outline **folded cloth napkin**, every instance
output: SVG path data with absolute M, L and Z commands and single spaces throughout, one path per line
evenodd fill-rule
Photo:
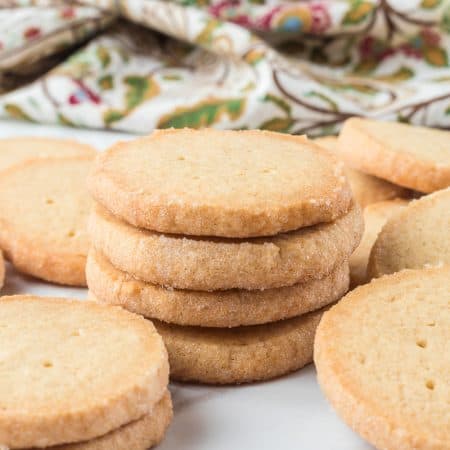
M 156 128 L 205 126 L 236 129 L 259 128 L 296 134 L 305 133 L 316 135 L 334 133 L 347 117 L 359 115 L 450 129 L 450 0 L 180 0 L 0 0 L 0 117 L 12 117 L 31 121 L 147 133 Z

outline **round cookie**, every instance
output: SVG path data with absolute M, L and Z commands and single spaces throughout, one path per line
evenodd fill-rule
M 388 219 L 408 205 L 408 201 L 400 199 L 393 200 L 375 203 L 369 205 L 363 210 L 365 227 L 363 236 L 359 245 L 349 259 L 350 271 L 350 286 L 354 287 L 358 285 L 363 284 L 369 281 L 367 274 L 367 267 L 371 250 L 376 240 L 379 233 Z
M 264 131 L 242 131 L 173 129 L 155 132 L 150 136 L 128 142 L 118 143 L 98 158 L 90 182 L 90 190 L 94 198 L 113 214 L 135 226 L 160 232 L 202 236 L 237 237 L 269 236 L 322 222 L 330 222 L 346 213 L 351 205 L 353 196 L 340 164 L 324 150 L 305 138 Z
M 47 447 L 65 443 L 85 441 L 104 435 L 149 413 L 166 389 L 168 380 L 168 368 L 167 354 L 162 340 L 150 322 L 121 308 L 71 300 L 28 296 L 14 296 L 0 298 L 0 442 L 9 448 Z
M 351 166 L 364 172 L 417 191 L 429 193 L 450 186 L 450 132 L 392 122 L 382 122 L 368 119 L 352 118 L 345 122 L 338 140 L 339 146 L 339 155 Z
M 323 279 L 277 289 L 259 290 L 234 290 L 210 292 L 169 289 L 137 280 L 130 275 L 117 269 L 100 253 L 90 250 L 86 270 L 89 288 L 99 301 L 122 306 L 126 309 L 149 318 L 182 325 L 213 327 L 235 327 L 245 325 L 253 325 L 272 322 L 300 315 L 320 308 L 338 300 L 348 291 L 349 275 L 348 264 L 344 264 Z
M 155 326 L 163 338 L 169 355 L 170 375 L 173 380 L 190 381 L 211 384 L 232 384 L 271 379 L 299 369 L 312 361 L 314 334 L 323 312 L 319 310 L 294 318 L 268 324 L 226 329 L 198 327 L 186 327 L 155 321 Z
M 3 255 L 2 251 L 0 249 L 0 289 L 2 288 L 4 284 L 5 274 L 5 266 L 4 262 Z
M 166 392 L 161 400 L 152 408 L 151 413 L 129 424 L 125 425 L 118 429 L 114 430 L 107 434 L 89 441 L 50 447 L 46 450 L 147 450 L 161 442 L 173 416 L 170 393 Z
M 309 227 L 267 238 L 256 238 L 244 240 L 237 240 L 166 235 L 133 227 L 117 219 L 98 205 L 89 222 L 89 229 L 92 245 L 104 255 L 113 265 L 121 270 L 150 283 L 181 289 L 212 291 L 237 288 L 242 289 L 266 289 L 291 285 L 325 277 L 338 266 L 342 266 L 359 243 L 363 230 L 363 220 L 359 207 L 355 206 L 345 215 L 333 222 Z
M 395 450 L 438 450 L 450 448 L 449 382 L 450 364 L 450 353 L 446 350 L 450 341 L 450 311 L 448 303 L 450 296 L 450 268 L 419 270 L 407 270 L 375 280 L 350 292 L 346 297 L 324 315 L 316 333 L 314 356 L 319 382 L 326 396 L 337 412 L 354 430 L 378 449 Z
M 84 272 L 89 245 L 86 224 L 92 204 L 85 184 L 88 173 L 92 166 L 92 158 L 86 157 L 40 159 L 26 162 L 3 171 L 0 180 L 0 247 L 18 270 L 42 279 L 62 284 L 82 286 L 86 285 Z
M 406 268 L 417 269 L 433 266 L 450 265 L 450 188 L 423 197 L 411 203 L 399 213 L 390 218 L 380 233 L 371 251 L 368 268 L 369 277 L 375 277 L 396 272 Z
M 410 191 L 400 186 L 391 183 L 380 178 L 375 177 L 349 167 L 345 167 L 345 172 L 347 176 L 356 202 L 363 208 L 370 204 L 392 199 L 410 196 Z M 338 151 L 338 139 L 335 135 L 314 139 L 317 144 L 331 151 L 339 156 Z
M 13 166 L 32 159 L 55 157 L 61 158 L 82 156 L 87 157 L 94 157 L 97 153 L 93 147 L 73 140 L 45 138 L 41 137 L 18 137 L 12 138 L 0 139 L 0 171 L 7 169 Z

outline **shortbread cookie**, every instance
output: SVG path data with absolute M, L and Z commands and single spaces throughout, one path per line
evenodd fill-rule
M 399 213 L 393 216 L 382 229 L 371 251 L 368 269 L 369 277 L 375 277 L 396 272 L 406 268 L 417 269 L 435 266 L 450 265 L 450 189 L 439 191 L 412 202 Z
M 204 236 L 241 237 L 269 236 L 322 222 L 330 222 L 346 213 L 352 204 L 351 190 L 343 173 L 342 166 L 326 151 L 305 138 L 263 131 L 229 131 L 209 129 L 197 130 L 184 129 L 157 131 L 150 136 L 129 142 L 118 143 L 98 158 L 90 182 L 90 190 L 95 199 L 115 215 L 135 226 L 166 233 Z
M 85 441 L 104 435 L 149 413 L 166 389 L 168 378 L 167 354 L 162 340 L 151 323 L 140 317 L 117 307 L 62 299 L 27 296 L 14 296 L 0 298 L 0 442 L 8 448 L 46 447 L 67 443 Z
M 4 262 L 3 255 L 2 251 L 0 249 L 0 290 L 3 286 L 5 277 L 5 266 Z
M 450 132 L 392 122 L 382 122 L 359 118 L 353 118 L 346 121 L 339 137 L 339 154 L 349 165 L 364 172 L 384 179 L 396 184 L 423 192 L 432 192 L 450 186 Z
M 92 245 L 107 257 L 115 267 L 150 283 L 182 289 L 203 290 L 209 291 L 238 288 L 243 289 L 265 289 L 286 286 L 326 276 L 335 268 L 343 264 L 359 243 L 363 229 L 362 213 L 358 207 L 354 207 L 345 215 L 334 222 L 313 226 L 267 238 L 256 238 L 244 240 L 238 240 L 191 237 L 172 235 L 166 235 L 133 227 L 117 219 L 101 207 L 96 207 L 89 224 Z
M 314 356 L 319 382 L 328 399 L 341 417 L 357 432 L 378 449 L 395 450 L 441 450 L 450 448 L 449 380 L 450 368 L 450 353 L 447 348 L 450 341 L 450 268 L 422 270 L 407 270 L 375 280 L 350 292 L 346 297 L 324 315 L 317 331 Z
M 368 205 L 374 203 L 392 199 L 410 196 L 410 191 L 407 189 L 384 180 L 364 173 L 358 170 L 353 169 L 350 167 L 346 167 L 345 172 L 347 176 L 356 202 L 363 208 Z M 328 137 L 319 138 L 315 140 L 317 144 L 331 151 L 338 156 L 338 138 L 334 136 L 326 136 Z
M 0 139 L 0 171 L 29 160 L 38 158 L 61 157 L 75 157 L 79 156 L 90 157 L 94 157 L 97 153 L 93 147 L 73 140 L 36 137 L 20 137 L 12 138 Z
M 364 210 L 364 223 L 365 227 L 363 236 L 360 244 L 351 256 L 349 260 L 350 268 L 350 278 L 352 287 L 365 283 L 369 280 L 367 274 L 367 267 L 370 253 L 379 233 L 387 220 L 401 210 L 408 204 L 408 200 L 398 199 L 375 203 L 368 205 Z
M 123 426 L 103 436 L 84 442 L 49 447 L 45 450 L 147 450 L 161 442 L 173 416 L 170 393 L 166 392 L 162 399 L 152 408 L 151 413 L 129 424 Z
M 234 327 L 272 322 L 300 315 L 320 308 L 338 300 L 348 291 L 349 275 L 348 264 L 343 264 L 325 278 L 278 289 L 258 290 L 232 290 L 211 292 L 169 289 L 137 280 L 130 275 L 117 269 L 101 254 L 93 250 L 89 254 L 86 271 L 89 288 L 99 301 L 122 306 L 126 309 L 152 319 L 156 319 L 175 324 L 214 327 Z
M 77 158 L 43 159 L 26 162 L 2 172 L 0 179 L 0 247 L 18 270 L 45 280 L 68 285 L 85 285 L 85 264 L 89 246 L 86 225 L 91 206 L 91 201 L 85 184 L 88 173 L 92 166 L 92 158 L 79 157 Z
M 229 384 L 271 379 L 301 368 L 312 361 L 314 334 L 323 312 L 319 310 L 299 317 L 269 324 L 227 329 L 198 327 L 184 327 L 155 321 L 155 326 L 163 338 L 168 351 L 172 379 L 212 384 Z

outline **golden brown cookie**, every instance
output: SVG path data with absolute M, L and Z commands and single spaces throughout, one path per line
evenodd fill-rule
M 198 327 L 186 327 L 155 321 L 155 326 L 163 338 L 168 351 L 171 370 L 171 378 L 175 380 L 214 384 L 232 384 L 271 379 L 299 369 L 312 361 L 314 334 L 323 312 L 319 310 L 302 316 L 269 324 L 225 329 Z
M 89 245 L 86 225 L 91 206 L 91 201 L 85 184 L 87 175 L 92 165 L 92 158 L 86 157 L 41 159 L 26 162 L 3 171 L 0 180 L 0 247 L 18 270 L 45 280 L 68 285 L 85 285 L 85 264 Z
M 147 450 L 161 442 L 173 416 L 170 393 L 167 391 L 160 401 L 152 408 L 151 412 L 142 418 L 121 427 L 103 436 L 88 441 L 58 446 L 47 447 L 47 450 L 143 450 Z
M 4 284 L 5 274 L 5 266 L 4 262 L 3 255 L 2 251 L 0 249 L 0 289 L 2 288 Z
M 238 237 L 268 236 L 323 222 L 330 222 L 346 213 L 351 205 L 353 196 L 340 164 L 325 151 L 306 138 L 264 131 L 241 131 L 173 129 L 154 132 L 151 136 L 127 142 L 118 143 L 98 158 L 90 182 L 90 190 L 94 198 L 112 213 L 134 226 L 167 233 L 203 236 Z
M 338 141 L 339 145 L 339 154 L 349 165 L 364 172 L 378 177 L 399 185 L 422 192 L 432 192 L 450 186 L 450 133 L 446 131 L 414 126 L 393 122 L 384 122 L 359 118 L 351 118 L 345 122 Z
M 335 306 L 325 313 L 317 330 L 314 353 L 319 382 L 326 396 L 339 415 L 358 433 L 378 449 L 395 450 L 441 450 L 450 448 L 450 419 L 449 410 L 450 388 L 449 380 L 450 368 L 450 353 L 447 348 L 450 341 L 450 267 L 438 269 L 418 270 L 407 270 L 375 280 L 352 291 Z
M 106 258 L 92 249 L 89 254 L 86 271 L 89 288 L 99 301 L 122 306 L 126 309 L 149 318 L 180 325 L 215 327 L 234 327 L 272 322 L 300 315 L 320 308 L 338 300 L 348 291 L 349 276 L 348 263 L 340 266 L 324 279 L 314 280 L 301 284 L 275 289 L 249 291 L 245 290 L 233 290 L 209 292 L 171 289 L 139 281 L 132 276 L 115 268 Z
M 64 443 L 86 441 L 106 434 L 151 412 L 153 405 L 161 398 L 167 386 L 169 368 L 164 344 L 151 322 L 117 307 L 63 299 L 28 296 L 14 296 L 0 298 L 0 442 L 10 448 L 47 447 Z
M 378 236 L 371 252 L 368 268 L 369 277 L 378 277 L 382 275 L 396 272 L 406 268 L 417 269 L 435 266 L 450 265 L 450 188 L 423 197 L 411 203 L 399 213 L 390 218 Z
M 403 199 L 393 200 L 375 203 L 368 205 L 364 210 L 364 219 L 365 227 L 363 236 L 360 244 L 351 256 L 349 260 L 350 270 L 350 283 L 351 287 L 366 283 L 369 279 L 367 275 L 367 267 L 371 250 L 376 240 L 379 233 L 387 220 L 408 205 L 408 201 Z
M 86 157 L 94 157 L 97 153 L 93 147 L 73 140 L 36 137 L 17 137 L 13 138 L 0 139 L 0 171 L 29 160 L 40 158 L 59 158 L 83 156 Z
M 266 289 L 291 285 L 325 277 L 337 267 L 343 265 L 360 241 L 363 230 L 363 220 L 359 207 L 355 206 L 345 215 L 334 222 L 313 226 L 267 238 L 256 238 L 243 240 L 212 238 L 204 238 L 162 234 L 135 228 L 117 219 L 103 208 L 97 206 L 89 224 L 92 245 L 110 260 L 113 265 L 121 270 L 150 283 L 182 289 L 214 291 L 237 288 L 244 289 Z
M 384 180 L 351 168 L 346 166 L 345 172 L 349 181 L 356 202 L 363 208 L 370 204 L 387 200 L 404 197 L 409 197 L 411 194 L 409 190 Z M 331 151 L 339 157 L 338 148 L 338 138 L 334 136 L 328 136 L 314 140 L 317 144 Z

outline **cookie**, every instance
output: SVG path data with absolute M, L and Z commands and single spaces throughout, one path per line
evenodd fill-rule
M 371 204 L 364 209 L 364 221 L 365 227 L 363 236 L 360 244 L 351 256 L 349 260 L 350 270 L 350 285 L 353 287 L 365 283 L 369 280 L 367 274 L 367 267 L 370 253 L 380 231 L 387 220 L 401 210 L 408 204 L 408 200 L 398 199 L 375 203 Z
M 216 327 L 234 327 L 272 322 L 300 315 L 337 301 L 347 292 L 349 283 L 348 263 L 340 266 L 325 278 L 278 289 L 258 290 L 232 290 L 211 292 L 169 289 L 137 280 L 130 275 L 117 269 L 102 255 L 92 249 L 89 254 L 86 271 L 89 288 L 100 302 L 119 305 L 130 311 L 143 315 L 148 318 L 181 325 Z
M 75 157 L 79 156 L 90 157 L 94 157 L 97 153 L 93 147 L 73 140 L 45 138 L 41 137 L 18 137 L 12 138 L 0 139 L 0 171 L 7 169 L 13 166 L 32 159 L 54 157 Z
M 324 150 L 305 138 L 264 131 L 241 131 L 173 129 L 155 132 L 150 136 L 128 142 L 120 142 L 99 157 L 90 180 L 90 190 L 94 198 L 114 215 L 135 226 L 160 232 L 202 236 L 240 237 L 268 236 L 323 222 L 330 222 L 346 213 L 351 205 L 353 196 L 340 164 Z
M 390 219 L 379 234 L 371 252 L 368 267 L 368 273 L 370 277 L 375 277 L 396 272 L 406 268 L 417 269 L 435 266 L 450 265 L 450 188 L 423 197 L 410 203 L 407 207 Z
M 152 408 L 151 413 L 135 421 L 105 435 L 89 441 L 65 445 L 48 447 L 46 450 L 141 450 L 147 450 L 161 442 L 173 416 L 170 393 L 166 392 L 162 399 Z
M 19 271 L 45 280 L 62 284 L 82 286 L 86 284 L 84 271 L 89 244 L 86 225 L 91 206 L 91 201 L 85 184 L 87 175 L 92 166 L 92 158 L 86 157 L 77 158 L 43 159 L 26 162 L 3 171 L 0 180 L 0 247 Z
M 2 251 L 0 249 L 0 289 L 2 288 L 4 284 L 5 274 L 5 266 L 4 262 L 3 255 Z
M 117 219 L 101 207 L 96 207 L 89 223 L 89 228 L 92 245 L 110 260 L 113 265 L 121 270 L 150 283 L 182 289 L 211 291 L 237 288 L 244 289 L 265 289 L 286 286 L 326 276 L 335 268 L 343 264 L 359 243 L 363 229 L 362 215 L 359 207 L 354 207 L 345 215 L 334 222 L 313 226 L 267 238 L 257 238 L 242 240 L 235 240 L 206 237 L 202 238 L 160 234 L 152 231 L 135 228 Z
M 338 140 L 340 156 L 351 166 L 364 172 L 417 191 L 428 193 L 450 186 L 450 132 L 392 122 L 383 122 L 359 118 L 351 118 L 345 122 Z
M 150 322 L 121 308 L 71 300 L 28 296 L 14 296 L 0 298 L 0 442 L 8 448 L 48 447 L 65 443 L 85 441 L 104 435 L 149 413 L 166 390 L 168 379 L 168 367 L 167 354 L 162 340 Z
M 173 380 L 190 381 L 211 384 L 232 384 L 271 379 L 299 369 L 312 361 L 314 333 L 324 310 L 320 310 L 298 317 L 269 324 L 225 329 L 198 327 L 186 327 L 154 321 L 155 326 L 163 338 L 168 351 L 171 371 L 170 375 Z
M 363 208 L 368 205 L 374 203 L 397 198 L 408 197 L 411 195 L 410 191 L 407 189 L 384 180 L 361 172 L 350 167 L 346 167 L 345 172 L 348 179 L 356 202 Z M 322 138 L 314 139 L 317 144 L 331 151 L 338 156 L 338 138 L 334 136 L 328 136 Z
M 378 449 L 395 450 L 441 450 L 450 448 L 449 382 L 450 364 L 450 353 L 447 346 L 450 341 L 450 268 L 422 270 L 407 270 L 375 280 L 352 291 L 323 316 L 316 335 L 314 356 L 319 382 L 326 396 L 339 415 L 358 433 Z

